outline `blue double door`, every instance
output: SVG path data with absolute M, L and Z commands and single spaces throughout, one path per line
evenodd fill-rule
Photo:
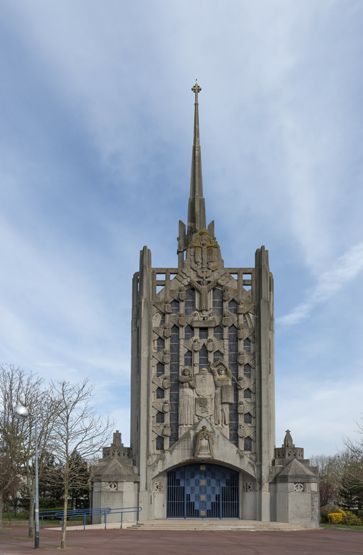
M 177 468 L 168 472 L 167 487 L 167 518 L 239 518 L 239 474 L 234 470 L 217 465 L 207 464 L 192 464 Z

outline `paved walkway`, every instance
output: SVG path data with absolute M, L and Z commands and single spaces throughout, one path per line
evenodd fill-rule
M 137 528 L 143 531 L 153 531 L 157 530 L 166 531 L 208 531 L 212 532 L 232 530 L 237 531 L 289 531 L 306 530 L 306 527 L 293 524 L 278 522 L 265 522 L 249 520 L 231 519 L 167 519 L 163 520 L 150 520 L 139 524 L 123 522 L 122 528 Z M 88 530 L 101 530 L 105 529 L 105 523 L 100 524 L 82 525 L 73 525 L 68 529 L 71 531 Z M 120 522 L 107 522 L 106 527 L 107 530 L 114 529 L 121 529 Z M 52 531 L 60 531 L 60 527 L 55 528 L 51 527 Z
M 198 555 L 363 555 L 363 532 L 321 529 L 305 531 L 277 531 L 271 532 L 257 531 L 253 532 L 243 531 L 183 531 L 103 530 L 73 531 L 68 534 L 66 555 L 86 555 L 183 555 L 187 554 Z M 0 531 L 0 555 L 34 555 L 31 541 L 26 536 L 26 528 L 14 527 Z M 58 555 L 62 552 L 58 548 L 60 534 L 52 530 L 41 530 L 41 544 L 38 555 Z

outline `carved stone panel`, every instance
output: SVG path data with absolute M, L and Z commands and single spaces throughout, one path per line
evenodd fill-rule
M 201 430 L 197 433 L 195 443 L 195 447 L 194 456 L 197 458 L 213 458 L 213 437 L 211 433 L 207 429 L 204 425 Z
M 207 368 L 201 368 L 199 373 L 195 377 L 196 406 L 195 412 L 198 417 L 211 417 L 214 413 L 214 407 L 215 385 L 213 377 L 209 372 Z
M 302 493 L 304 490 L 304 484 L 299 482 L 297 482 L 293 484 L 294 491 L 298 493 Z

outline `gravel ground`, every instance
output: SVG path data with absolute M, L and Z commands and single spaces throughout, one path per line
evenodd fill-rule
M 186 531 L 103 530 L 69 531 L 67 538 L 67 546 L 65 552 L 69 555 L 83 554 L 88 555 L 159 555 L 277 555 L 363 555 L 363 532 L 321 529 L 319 530 L 287 532 L 205 531 L 192 532 Z M 3 528 L 0 532 L 0 555 L 13 555 L 34 554 L 32 542 L 27 536 L 26 527 Z M 59 546 L 60 532 L 44 528 L 41 532 L 41 543 L 39 554 L 47 555 L 60 554 Z

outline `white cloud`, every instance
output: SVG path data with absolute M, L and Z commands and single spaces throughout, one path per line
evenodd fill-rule
M 284 432 L 288 427 L 292 432 L 293 439 L 296 445 L 306 448 L 306 456 L 322 454 L 333 454 L 342 449 L 347 438 L 357 441 L 358 425 L 362 418 L 361 401 L 363 386 L 363 381 L 360 375 L 350 377 L 349 381 L 324 378 L 317 375 L 314 379 L 304 380 L 295 376 L 289 376 L 282 385 L 277 412 L 277 446 L 283 442 Z
M 333 268 L 324 272 L 320 275 L 316 285 L 312 290 L 306 293 L 306 301 L 298 305 L 289 313 L 279 318 L 278 323 L 282 325 L 289 326 L 297 324 L 309 316 L 316 306 L 329 300 L 351 281 L 359 275 L 363 269 L 363 242 L 352 247 L 332 264 Z

